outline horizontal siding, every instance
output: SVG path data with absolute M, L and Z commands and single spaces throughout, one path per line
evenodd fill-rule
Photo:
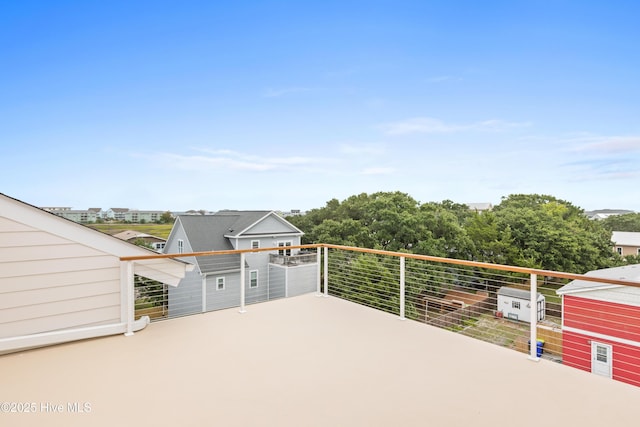
M 111 267 L 107 268 L 91 270 L 90 275 L 85 271 L 72 271 L 66 272 L 34 275 L 15 277 L 8 277 L 0 278 L 0 299 L 7 298 L 6 294 L 13 292 L 29 291 L 38 289 L 55 288 L 66 286 L 85 285 L 89 285 L 108 281 L 112 283 L 114 293 L 120 290 L 120 268 Z
M 3 233 L 18 232 L 25 232 L 38 231 L 36 228 L 14 221 L 0 215 L 0 237 Z M 0 240 L 2 240 L 1 236 Z
M 564 300 L 564 322 L 565 326 L 615 337 L 640 342 L 640 307 L 634 307 L 616 303 L 600 301 L 573 296 L 565 295 Z
M 592 337 L 578 333 L 565 331 L 563 334 L 563 364 L 571 366 L 591 373 L 591 345 L 592 341 L 604 344 L 608 344 L 612 346 L 612 379 L 637 386 L 640 386 L 640 348 Z
M 62 313 L 45 317 L 39 317 L 25 320 L 18 322 L 4 323 L 0 323 L 0 338 L 13 337 L 73 328 L 97 325 L 119 323 L 120 319 L 120 305 L 116 306 L 97 308 L 91 310 Z
M 82 298 L 88 298 L 94 296 L 115 295 L 119 298 L 119 281 L 107 281 L 105 282 L 84 283 L 75 285 L 58 286 L 56 287 L 52 286 L 30 290 L 23 290 L 18 292 L 4 293 L 0 299 L 0 310 L 11 309 L 21 307 L 34 306 L 38 305 Z M 0 317 L 3 315 L 0 311 Z
M 3 309 L 0 313 L 0 324 L 15 322 L 42 317 L 52 317 L 57 315 L 98 309 L 120 305 L 120 295 L 115 293 L 100 295 L 94 295 L 86 297 L 76 298 L 38 304 L 21 305 L 16 307 Z
M 71 258 L 80 258 L 104 255 L 99 251 L 79 244 L 71 243 L 60 244 L 41 246 L 0 247 L 0 260 L 4 263 L 20 262 L 26 260 L 32 261 L 49 260 L 57 260 Z
M 15 277 L 33 275 L 38 275 L 67 272 L 72 271 L 90 271 L 95 269 L 114 268 L 120 268 L 119 260 L 116 256 L 104 255 L 102 256 L 96 256 L 81 258 L 58 259 L 54 260 L 24 261 L 20 262 L 6 263 L 0 262 L 0 277 Z
M 562 364 L 590 372 L 591 370 L 591 347 L 590 340 L 593 339 L 583 335 L 571 332 L 563 331 L 563 344 Z
M 35 231 L 21 232 L 0 232 L 0 248 L 5 247 L 16 248 L 26 246 L 49 245 L 57 245 L 70 243 L 69 241 L 61 237 L 42 231 L 33 230 Z
M 119 258 L 91 247 L 37 228 L 2 217 L 0 221 L 0 339 L 72 328 L 119 323 L 121 314 L 120 275 L 120 263 Z

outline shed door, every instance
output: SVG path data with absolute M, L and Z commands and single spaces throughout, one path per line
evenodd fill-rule
M 592 373 L 610 378 L 612 377 L 612 349 L 611 345 L 599 343 L 592 341 L 591 345 L 592 349 L 591 351 L 592 365 Z

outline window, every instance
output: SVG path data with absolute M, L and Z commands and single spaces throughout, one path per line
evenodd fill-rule
M 250 271 L 250 288 L 257 288 L 258 286 L 258 270 L 254 270 Z
M 638 255 L 640 255 L 640 248 L 638 248 L 637 251 Z
M 520 309 L 520 302 L 518 301 L 512 301 L 512 308 L 515 309 Z
M 598 345 L 596 347 L 596 359 L 598 362 L 607 363 L 608 361 L 608 348 L 604 346 Z
M 278 253 L 279 255 L 290 256 L 291 256 L 291 249 L 287 249 L 285 250 L 279 250 Z M 286 241 L 288 242 L 278 242 L 278 247 L 287 247 L 292 246 L 292 242 L 290 241 Z
M 225 277 L 216 277 L 216 290 L 224 290 L 225 288 Z
M 616 247 L 616 250 L 619 255 L 622 255 L 622 247 Z
M 260 248 L 260 241 L 258 240 L 252 240 L 251 243 L 251 247 L 252 249 L 256 249 Z
M 180 238 L 177 242 L 178 246 L 178 253 L 184 253 L 184 241 L 181 239 Z

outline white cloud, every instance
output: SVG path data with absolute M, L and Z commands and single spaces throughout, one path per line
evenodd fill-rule
M 577 148 L 577 151 L 592 152 L 616 154 L 619 153 L 627 153 L 640 151 L 640 136 L 621 137 L 617 136 L 606 137 L 597 137 L 585 138 L 579 141 L 581 142 Z
M 361 155 L 378 156 L 386 154 L 386 148 L 381 144 L 343 144 L 339 146 L 339 151 L 344 154 L 353 155 Z
M 399 135 L 419 133 L 447 133 L 475 131 L 501 132 L 511 129 L 530 126 L 530 122 L 509 122 L 497 119 L 493 119 L 467 124 L 450 124 L 438 119 L 430 117 L 418 117 L 385 124 L 380 126 L 386 134 L 393 135 Z

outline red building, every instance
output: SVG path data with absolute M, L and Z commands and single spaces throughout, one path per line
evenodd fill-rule
M 640 386 L 640 287 L 634 287 L 576 280 L 569 283 L 556 292 L 562 296 L 563 364 L 634 385 Z M 585 275 L 590 276 L 640 282 L 640 264 L 593 271 Z

